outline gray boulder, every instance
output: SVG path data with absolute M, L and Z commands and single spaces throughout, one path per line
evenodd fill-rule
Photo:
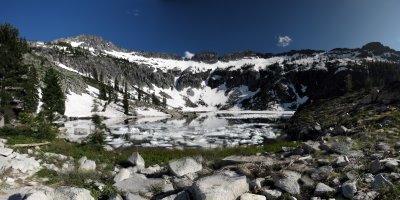
M 61 200 L 94 200 L 94 199 L 91 195 L 90 191 L 86 189 L 82 188 L 78 188 L 72 187 L 63 186 L 56 189 L 55 188 L 54 195 L 54 199 Z
M 372 183 L 372 188 L 376 191 L 378 191 L 382 189 L 386 189 L 391 190 L 393 189 L 393 185 L 391 181 L 383 174 L 379 174 L 374 177 L 374 181 Z
M 343 141 L 345 142 L 340 142 L 332 144 L 330 148 L 331 151 L 335 153 L 342 154 L 347 154 L 351 151 L 352 147 L 352 142 L 350 141 Z
M 316 196 L 321 196 L 326 195 L 330 193 L 332 193 L 336 191 L 334 188 L 332 188 L 329 186 L 323 183 L 318 183 L 315 189 L 314 194 Z
M 333 168 L 330 166 L 324 166 L 320 167 L 314 170 L 312 174 L 311 173 L 311 177 L 313 180 L 320 181 L 325 179 L 333 172 Z
M 197 161 L 192 158 L 188 157 L 169 162 L 169 164 L 168 165 L 171 172 L 173 174 L 176 176 L 180 177 L 187 174 L 191 173 L 195 173 L 201 170 L 202 170 L 202 164 L 197 162 Z
M 344 197 L 352 199 L 351 198 L 357 193 L 357 189 L 356 182 L 347 182 L 342 185 L 342 193 Z
M 198 200 L 214 199 L 223 200 L 235 200 L 245 192 L 249 191 L 249 185 L 245 176 L 239 176 L 237 173 L 229 171 L 225 171 L 214 175 L 204 177 L 198 180 L 194 183 L 192 187 L 194 194 L 195 199 Z
M 95 171 L 96 169 L 96 165 L 95 161 L 89 160 L 85 157 L 82 157 L 79 161 L 80 167 L 79 165 L 79 170 L 84 171 Z
M 13 149 L 2 147 L 0 147 L 0 155 L 7 157 L 8 156 L 12 154 L 13 153 Z
M 281 174 L 274 176 L 273 180 L 275 186 L 291 194 L 295 195 L 300 194 L 300 186 L 298 182 L 302 175 L 297 172 L 285 170 Z
M 266 198 L 268 200 L 274 200 L 278 199 L 282 196 L 282 192 L 278 190 L 263 189 L 261 190 L 261 194 L 263 194 Z
M 369 171 L 374 174 L 378 172 L 382 169 L 382 166 L 379 160 L 377 159 L 376 159 L 370 163 L 369 167 Z
M 385 167 L 393 171 L 396 170 L 399 164 L 398 163 L 396 160 L 390 160 L 385 163 Z
M 144 160 L 138 152 L 134 152 L 128 159 L 129 162 L 135 166 L 140 170 L 144 169 L 145 167 L 145 162 Z
M 129 178 L 121 181 L 114 184 L 114 185 L 117 189 L 127 193 L 144 193 L 153 192 L 153 191 L 155 187 L 164 187 L 165 182 L 163 179 L 157 178 L 145 178 L 147 177 L 141 174 L 134 174 Z
M 266 197 L 261 195 L 254 194 L 248 193 L 244 193 L 244 194 L 240 196 L 240 200 L 266 200 Z
M 128 169 L 122 168 L 124 169 L 122 169 L 117 173 L 119 174 L 116 174 L 113 180 L 115 181 L 113 182 L 119 182 L 124 180 L 130 177 L 131 175 L 131 171 Z

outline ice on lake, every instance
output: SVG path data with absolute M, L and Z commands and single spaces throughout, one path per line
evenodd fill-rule
M 172 119 L 160 117 L 145 118 L 119 119 L 114 118 L 103 121 L 109 129 L 106 139 L 108 145 L 113 148 L 127 147 L 131 146 L 148 147 L 180 147 L 178 148 L 197 147 L 211 148 L 220 147 L 226 147 L 242 145 L 256 145 L 264 143 L 267 139 L 275 139 L 280 136 L 280 129 L 276 126 L 276 122 L 282 119 L 286 119 L 292 116 L 293 112 L 281 112 L 251 111 L 232 112 L 227 111 L 223 112 L 202 113 L 193 119 Z M 65 136 L 68 140 L 79 142 L 86 138 L 90 133 L 94 132 L 94 126 L 90 120 L 74 120 L 66 122 L 63 128 L 65 131 Z

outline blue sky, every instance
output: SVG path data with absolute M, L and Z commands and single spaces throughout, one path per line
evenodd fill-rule
M 248 50 L 277 53 L 294 49 L 304 49 L 308 48 L 327 50 L 337 47 L 360 47 L 368 42 L 378 41 L 400 51 L 400 0 L 394 0 L 218 0 L 64 0 L 42 0 L 38 1 L 26 0 L 10 0 L 1 2 L 0 13 L 0 23 L 8 22 L 20 29 L 20 34 L 30 40 L 50 41 L 58 38 L 86 34 L 98 35 L 120 46 L 134 50 L 168 52 L 183 55 L 185 51 L 198 52 L 207 50 L 216 52 L 220 54 Z

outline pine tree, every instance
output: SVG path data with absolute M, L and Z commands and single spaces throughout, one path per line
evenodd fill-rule
M 38 87 L 39 81 L 37 78 L 37 73 L 35 68 L 30 66 L 29 71 L 27 78 L 27 81 L 24 86 L 25 94 L 23 98 L 22 98 L 24 105 L 24 111 L 29 113 L 33 113 L 36 112 L 38 106 L 39 100 Z
M 138 101 L 142 101 L 142 93 L 140 89 L 137 89 L 138 97 Z
M 162 104 L 165 109 L 167 106 L 167 101 L 165 96 L 163 96 L 163 103 Z
M 103 100 L 107 100 L 107 87 L 104 83 L 103 80 L 104 82 L 104 76 L 103 72 L 101 72 L 99 82 L 99 99 Z
M 153 92 L 151 96 L 152 103 L 157 106 L 161 105 L 160 104 L 160 101 L 157 97 L 154 92 Z
M 117 91 L 119 91 L 119 82 L 117 77 L 115 77 L 114 82 L 114 89 Z
M 8 114 L 13 113 L 12 109 L 11 102 L 17 100 L 22 100 L 24 93 L 23 91 L 27 81 L 28 68 L 22 63 L 22 55 L 30 50 L 29 49 L 26 40 L 19 37 L 19 31 L 8 23 L 0 25 L 0 110 L 5 116 L 5 118 L 9 118 Z
M 123 98 L 123 102 L 124 114 L 128 115 L 129 113 L 129 107 L 128 92 L 128 88 L 126 82 L 125 85 L 125 89 Z
M 42 100 L 43 104 L 42 106 L 46 114 L 52 122 L 54 119 L 54 113 L 58 113 L 63 115 L 65 111 L 65 97 L 63 92 L 61 88 L 60 82 L 59 73 L 52 68 L 50 68 L 46 73 L 43 82 L 44 82 L 44 86 L 42 89 Z
M 114 92 L 113 87 L 112 87 L 110 82 L 109 82 L 107 87 L 108 99 L 108 103 L 111 103 L 115 95 L 114 96 Z

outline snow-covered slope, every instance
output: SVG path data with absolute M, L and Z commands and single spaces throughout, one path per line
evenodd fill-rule
M 249 109 L 256 110 L 293 110 L 311 98 L 327 95 L 322 93 L 335 93 L 342 84 L 344 75 L 349 73 L 355 75 L 366 73 L 365 62 L 378 61 L 399 63 L 400 59 L 400 53 L 378 43 L 370 43 L 359 49 L 335 49 L 326 52 L 309 50 L 293 51 L 276 55 L 253 53 L 242 53 L 219 57 L 211 53 L 200 53 L 189 59 L 166 54 L 131 51 L 118 47 L 111 43 L 95 36 L 80 36 L 64 39 L 60 39 L 50 43 L 37 42 L 32 44 L 35 53 L 46 58 L 62 71 L 98 80 L 103 74 L 104 80 L 100 80 L 105 84 L 114 85 L 116 81 L 120 83 L 118 89 L 123 91 L 123 83 L 127 83 L 133 102 L 138 101 L 139 94 L 147 96 L 147 103 L 151 102 L 150 96 L 154 96 L 161 101 L 165 97 L 168 108 L 186 111 L 205 111 Z M 98 100 L 98 89 L 88 86 L 86 90 L 77 92 L 71 86 L 67 96 L 67 106 L 66 115 L 78 117 L 93 114 L 93 108 L 97 102 L 100 106 L 105 103 Z M 112 103 L 107 108 L 104 114 L 121 117 L 121 105 Z M 135 110 L 138 115 L 166 115 L 159 111 L 142 108 Z M 326 85 L 327 80 L 336 84 Z

